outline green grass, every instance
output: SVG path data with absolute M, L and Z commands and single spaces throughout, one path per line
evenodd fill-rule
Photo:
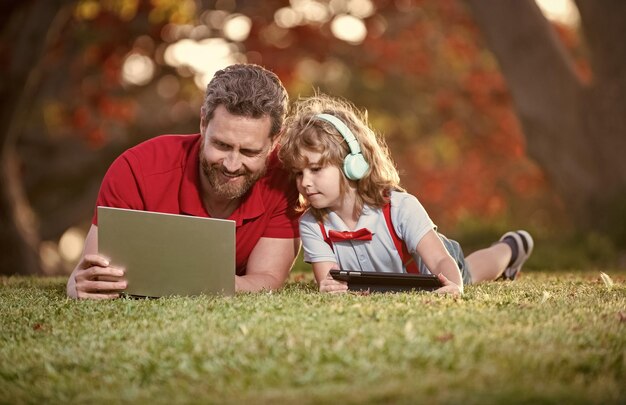
M 285 289 L 275 293 L 244 294 L 229 298 L 199 297 L 152 300 L 76 301 L 64 298 L 64 278 L 0 278 L 0 403 L 132 403 L 149 401 L 159 403 L 285 403 L 369 402 L 374 403 L 626 403 L 626 273 L 609 273 L 615 283 L 610 289 L 596 271 L 559 273 L 525 272 L 520 280 L 467 287 L 462 299 L 425 293 L 332 296 L 317 293 L 308 273 L 294 273 Z

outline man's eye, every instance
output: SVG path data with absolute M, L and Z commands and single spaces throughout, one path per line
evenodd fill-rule
M 230 146 L 224 143 L 220 142 L 214 142 L 214 145 L 217 149 L 222 150 L 229 150 L 230 148 Z
M 242 150 L 241 152 L 244 156 L 249 157 L 255 157 L 260 155 L 260 152 L 256 151 Z

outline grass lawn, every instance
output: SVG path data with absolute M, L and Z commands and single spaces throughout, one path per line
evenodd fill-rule
M 587 272 L 525 272 L 517 282 L 499 282 L 467 287 L 463 298 L 439 296 L 429 293 L 384 294 L 331 296 L 317 293 L 308 273 L 293 274 L 287 286 L 280 292 L 238 295 L 230 298 L 203 297 L 150 300 L 121 299 L 108 302 L 75 301 L 66 298 L 64 278 L 0 278 L 0 403 L 91 403 L 95 402 L 218 403 L 327 403 L 511 403 L 626 403 L 626 273 L 611 272 L 612 287 L 601 280 L 599 271 Z

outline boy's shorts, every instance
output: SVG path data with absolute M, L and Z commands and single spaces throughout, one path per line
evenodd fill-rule
M 449 239 L 445 236 L 439 233 L 437 234 L 450 254 L 455 261 L 456 261 L 461 273 L 464 285 L 471 284 L 472 282 L 470 273 L 464 255 L 463 251 L 460 245 L 457 241 Z M 418 262 L 420 273 L 431 273 L 420 258 Z

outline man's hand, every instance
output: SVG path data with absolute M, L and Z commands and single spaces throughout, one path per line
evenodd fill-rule
M 118 298 L 120 294 L 127 286 L 127 282 L 124 278 L 125 271 L 121 268 L 111 267 L 108 259 L 96 254 L 86 254 L 75 269 L 73 274 L 76 294 L 75 297 L 81 299 L 109 299 Z

